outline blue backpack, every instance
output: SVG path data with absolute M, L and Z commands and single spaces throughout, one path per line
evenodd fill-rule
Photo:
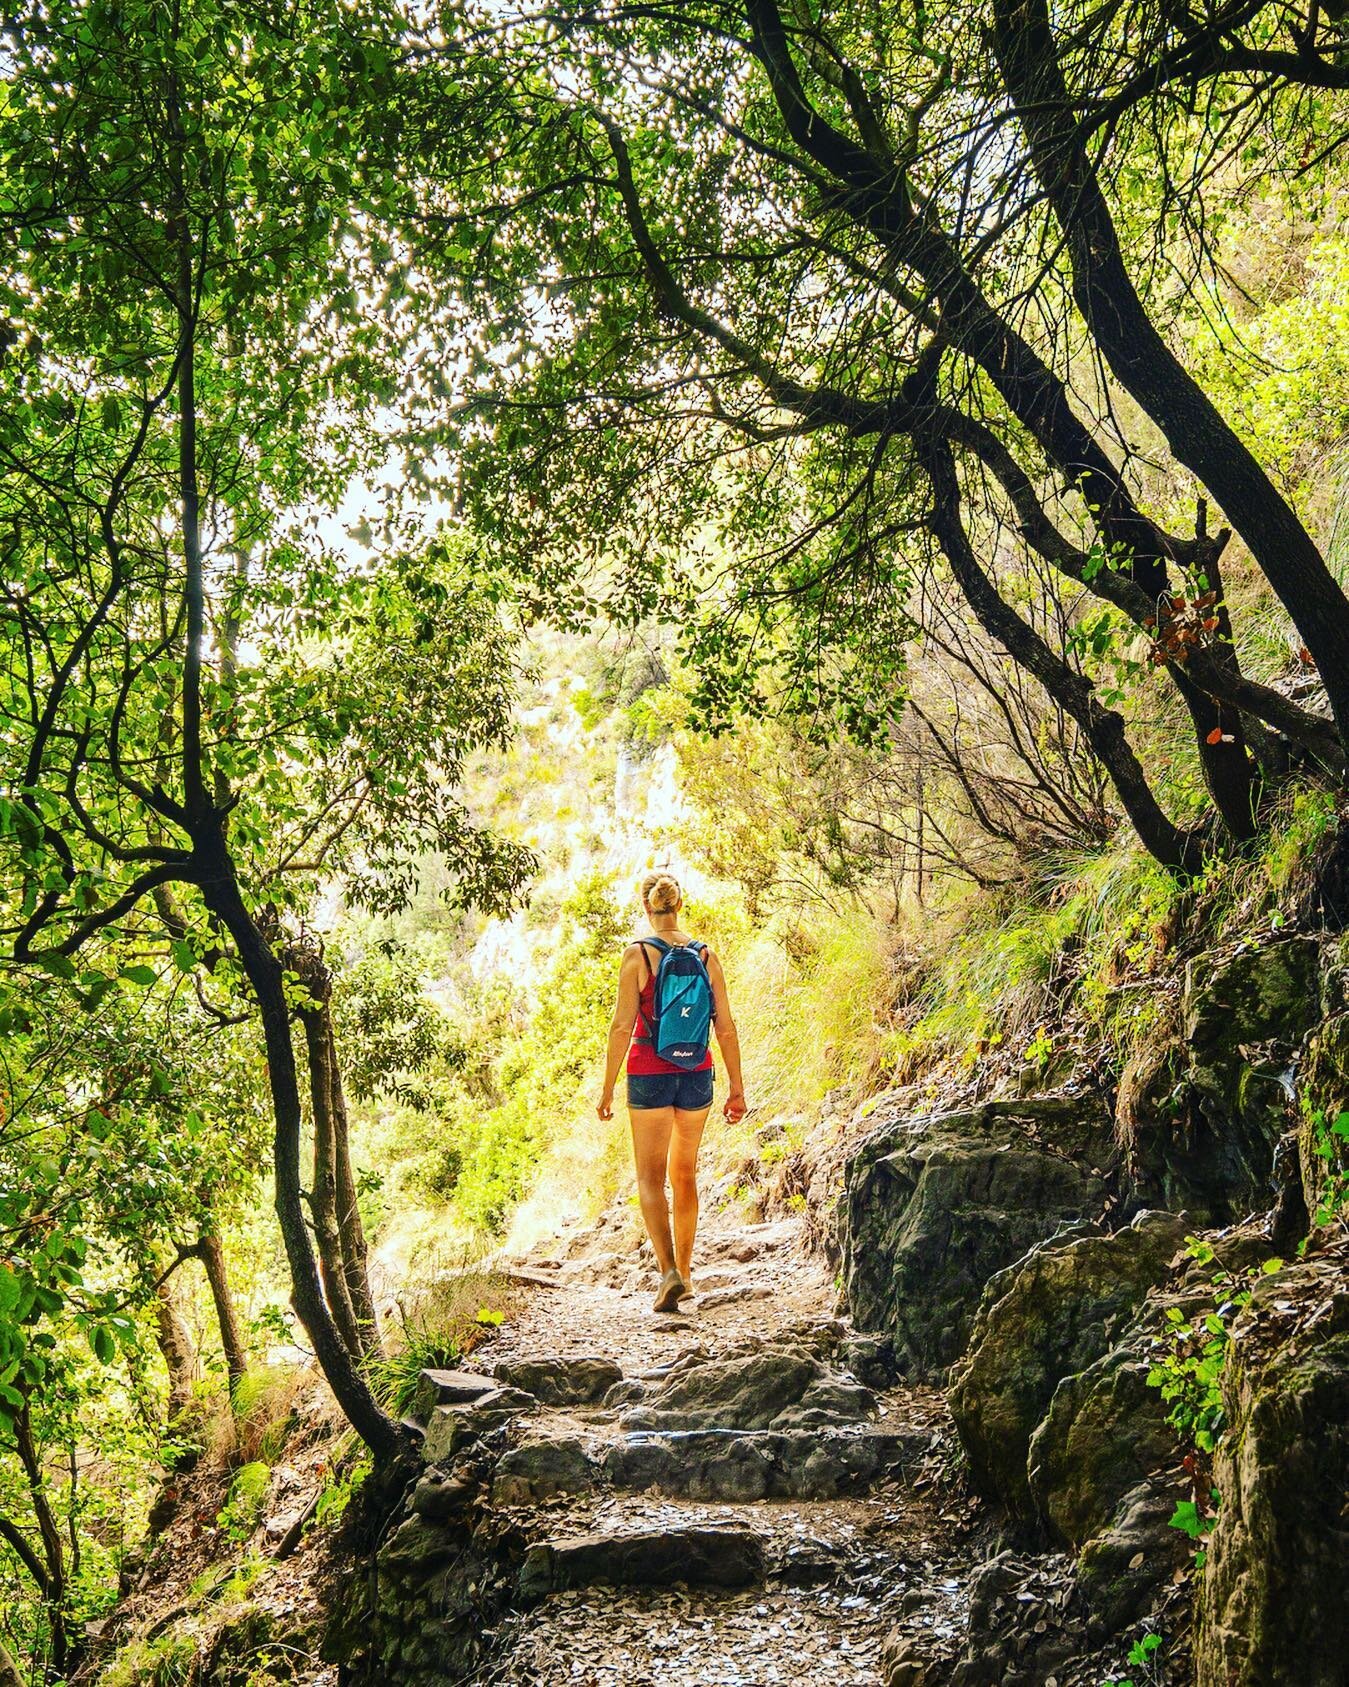
M 643 945 L 659 950 L 661 959 L 655 973 L 652 1022 L 646 1025 L 646 1040 L 660 1058 L 687 1071 L 700 1068 L 707 1055 L 714 1013 L 713 994 L 706 962 L 706 945 L 695 942 L 675 947 L 654 936 L 641 939 Z

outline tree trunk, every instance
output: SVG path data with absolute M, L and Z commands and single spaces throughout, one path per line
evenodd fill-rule
M 243 1337 L 229 1284 L 223 1246 L 219 1235 L 212 1230 L 202 1234 L 197 1245 L 197 1251 L 203 1265 L 214 1304 L 226 1364 L 231 1395 L 240 1379 L 248 1372 L 247 1348 Z
M 1129 557 L 1132 580 L 1155 602 L 1170 588 L 1168 562 L 1177 545 L 1139 509 L 1105 450 L 1076 414 L 1064 385 L 1036 349 L 989 303 L 949 236 L 926 209 L 917 212 L 909 194 L 903 159 L 880 159 L 831 125 L 810 104 L 793 63 L 779 8 L 772 0 L 747 0 L 746 12 L 780 112 L 795 141 L 841 183 L 845 209 L 921 276 L 942 308 L 942 334 L 947 343 L 978 364 L 1051 462 L 1082 496 L 1102 537 Z M 1178 684 L 1191 717 L 1207 785 L 1236 838 L 1251 835 L 1251 769 L 1238 713 L 1229 707 L 1221 715 L 1196 687 Z M 1236 669 L 1235 650 L 1228 650 L 1224 665 Z
M 243 902 L 219 819 L 214 818 L 196 841 L 199 886 L 205 903 L 230 934 L 259 1005 L 268 1060 L 268 1078 L 275 1120 L 274 1156 L 275 1204 L 291 1274 L 294 1307 L 314 1347 L 317 1359 L 341 1409 L 378 1461 L 392 1464 L 409 1446 L 399 1426 L 380 1407 L 333 1320 L 324 1297 L 304 1215 L 300 1154 L 302 1109 L 282 968 Z
M 169 1386 L 167 1406 L 167 1423 L 171 1429 L 191 1410 L 194 1403 L 194 1387 L 199 1375 L 197 1357 L 190 1335 L 178 1312 L 173 1293 L 172 1278 L 166 1278 L 157 1283 L 155 1304 L 157 1341 L 167 1369 Z
M 12 1655 L 5 1645 L 3 1639 L 0 1639 L 0 1687 L 28 1687 Z
M 375 1306 L 369 1280 L 368 1251 L 351 1163 L 349 1124 L 331 1004 L 333 981 L 320 944 L 305 936 L 286 948 L 286 966 L 302 978 L 313 1003 L 300 1011 L 306 1037 L 315 1138 L 315 1174 L 311 1204 L 330 1303 L 345 1309 L 336 1316 L 353 1351 L 369 1357 L 382 1353 Z
M 206 644 L 205 590 L 197 452 L 195 378 L 198 290 L 184 160 L 186 149 L 176 78 L 170 81 L 166 110 L 173 184 L 168 227 L 177 252 L 178 365 L 178 487 L 184 563 L 184 630 L 181 708 L 182 815 L 193 846 L 190 868 L 207 909 L 228 930 L 258 1004 L 264 1035 L 274 1122 L 275 1204 L 291 1275 L 294 1307 L 340 1408 L 379 1462 L 394 1463 L 409 1445 L 401 1428 L 381 1409 L 336 1326 L 324 1298 L 304 1214 L 301 1163 L 302 1107 L 282 968 L 245 903 L 224 828 L 229 801 L 224 780 L 209 780 L 203 750 L 202 667 Z M 181 15 L 172 9 L 172 38 L 177 39 Z
M 1040 681 L 1053 700 L 1077 722 L 1104 767 L 1142 843 L 1161 865 L 1186 873 L 1198 868 L 1202 856 L 1195 837 L 1180 831 L 1161 810 L 1125 734 L 1122 716 L 1101 706 L 1089 681 L 1060 658 L 1032 627 L 1006 603 L 975 557 L 961 520 L 959 484 L 949 443 L 933 434 L 923 443 L 923 457 L 933 490 L 932 527 L 965 598 L 984 630 Z
M 338 1226 L 349 1296 L 361 1335 L 361 1349 L 368 1357 L 382 1354 L 378 1317 L 370 1284 L 368 1246 L 360 1214 L 358 1193 L 351 1163 L 349 1124 L 330 1002 L 325 1000 L 323 1014 L 325 1035 L 328 1042 L 331 1078 L 333 1157 L 336 1185 Z
M 332 1049 L 325 1032 L 323 1008 L 303 1008 L 299 1015 L 306 1036 L 314 1142 L 312 1179 L 309 1203 L 325 1295 L 335 1322 L 349 1350 L 354 1354 L 363 1353 L 363 1345 L 349 1289 L 338 1217 L 337 1184 L 334 1162 L 334 1119 Z
M 66 1609 L 67 1588 L 65 1558 L 61 1532 L 48 1500 L 40 1456 L 34 1439 L 28 1403 L 26 1398 L 14 1421 L 15 1443 L 25 1474 L 41 1541 L 45 1578 L 43 1592 L 50 1630 L 50 1675 L 59 1678 L 66 1674 L 71 1652 L 67 1630 Z

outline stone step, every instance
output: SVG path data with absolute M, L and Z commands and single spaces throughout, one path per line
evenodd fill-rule
M 602 1356 L 544 1356 L 501 1362 L 494 1367 L 494 1373 L 499 1381 L 533 1395 L 543 1404 L 557 1406 L 592 1404 L 601 1401 L 611 1388 L 622 1380 L 622 1370 L 613 1359 Z
M 518 1576 L 517 1590 L 520 1600 L 533 1603 L 555 1592 L 604 1584 L 620 1587 L 661 1587 L 676 1584 L 734 1589 L 759 1584 L 767 1571 L 764 1544 L 758 1533 L 744 1524 L 728 1523 L 716 1526 L 700 1525 L 611 1534 L 599 1533 L 540 1542 L 528 1548 Z
M 427 1368 L 420 1372 L 412 1400 L 412 1416 L 423 1422 L 429 1418 L 437 1406 L 470 1404 L 499 1388 L 501 1383 L 494 1377 L 461 1370 Z
M 924 1432 L 861 1426 L 833 1429 L 744 1431 L 714 1429 L 652 1434 L 636 1433 L 608 1446 L 602 1458 L 603 1476 L 613 1487 L 693 1499 L 744 1502 L 765 1499 L 827 1499 L 862 1489 L 876 1482 L 899 1477 L 929 1449 L 930 1437 Z
M 532 1435 L 504 1454 L 497 1463 L 492 1493 L 494 1504 L 519 1505 L 546 1502 L 561 1496 L 608 1488 L 699 1500 L 745 1502 L 767 1499 L 828 1499 L 897 1477 L 928 1450 L 931 1438 L 923 1431 L 863 1427 L 783 1431 L 701 1430 L 658 1434 L 636 1433 L 615 1441 L 593 1437 Z

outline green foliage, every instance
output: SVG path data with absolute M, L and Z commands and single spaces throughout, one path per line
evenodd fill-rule
M 461 1358 L 460 1334 L 419 1316 L 413 1320 L 405 1320 L 399 1337 L 392 1350 L 372 1363 L 372 1378 L 380 1398 L 391 1413 L 402 1416 L 410 1409 L 421 1372 L 428 1368 L 454 1368 Z
M 353 964 L 342 969 L 336 997 L 336 1015 L 339 1038 L 344 1057 L 344 1078 L 351 1095 L 359 1101 L 385 1096 L 421 1112 L 434 1107 L 436 1098 L 429 1072 L 435 1067 L 461 1069 L 468 1057 L 444 1015 L 424 993 L 418 957 L 391 937 L 374 944 Z
M 367 1456 L 348 1461 L 336 1461 L 326 1473 L 314 1509 L 312 1526 L 316 1528 L 333 1527 L 339 1522 L 373 1468 L 372 1462 Z
M 1146 1379 L 1169 1405 L 1168 1419 L 1185 1450 L 1185 1466 L 1199 1496 L 1201 1477 L 1228 1428 L 1222 1384 L 1233 1341 L 1232 1322 L 1250 1299 L 1252 1283 L 1261 1275 L 1272 1275 L 1282 1269 L 1283 1261 L 1273 1258 L 1237 1274 L 1219 1268 L 1212 1272 L 1213 1305 L 1201 1315 L 1188 1315 L 1176 1306 L 1166 1308 L 1166 1333 L 1154 1339 L 1152 1362 Z M 1216 1522 L 1217 1489 L 1210 1490 L 1210 1503 L 1201 1507 L 1198 1497 L 1178 1501 L 1169 1524 L 1200 1544 Z M 1187 1239 L 1187 1253 L 1199 1264 L 1212 1267 L 1216 1257 L 1212 1246 L 1200 1238 Z M 1193 1563 L 1201 1569 L 1207 1558 L 1204 1548 L 1198 1544 Z
M 1219 1492 L 1215 1487 L 1209 1490 L 1209 1507 L 1202 1510 L 1197 1500 L 1179 1500 L 1167 1525 L 1184 1534 L 1196 1547 L 1193 1557 L 1194 1569 L 1202 1569 L 1207 1561 L 1207 1549 L 1201 1544 L 1216 1526 Z
M 291 1364 L 253 1365 L 236 1381 L 230 1403 L 238 1452 L 246 1461 L 272 1464 L 278 1459 L 294 1425 L 296 1400 L 304 1381 L 304 1372 Z
M 198 1659 L 196 1642 L 190 1635 L 169 1632 L 150 1642 L 134 1642 L 119 1652 L 100 1678 L 105 1687 L 189 1687 L 195 1676 Z
M 1161 1636 L 1150 1632 L 1131 1645 L 1126 1662 L 1136 1670 L 1145 1670 L 1145 1674 L 1139 1676 L 1137 1682 L 1132 1678 L 1108 1678 L 1101 1687 L 1144 1687 L 1144 1683 L 1153 1682 L 1159 1679 L 1157 1672 L 1160 1661 L 1158 1654 L 1163 1643 Z
M 1316 1111 L 1311 1116 L 1313 1154 L 1323 1165 L 1322 1182 L 1313 1221 L 1317 1226 L 1349 1225 L 1349 1111 L 1342 1111 L 1330 1120 L 1323 1111 Z
M 233 1541 L 243 1542 L 253 1533 L 260 1519 L 271 1477 L 271 1466 L 262 1460 L 255 1460 L 241 1466 L 232 1476 L 225 1505 L 218 1516 L 217 1523 Z
M 1170 1408 L 1167 1418 L 1185 1444 L 1211 1456 L 1226 1426 L 1221 1385 L 1230 1336 L 1226 1315 L 1216 1310 L 1191 1323 L 1177 1308 L 1168 1308 L 1167 1317 L 1171 1328 L 1148 1373 L 1149 1385 L 1158 1388 Z
M 1238 1275 L 1219 1268 L 1212 1273 L 1213 1305 L 1200 1316 L 1189 1316 L 1176 1306 L 1166 1308 L 1166 1333 L 1154 1341 L 1154 1356 L 1147 1380 L 1171 1407 L 1167 1417 L 1186 1447 L 1210 1457 L 1227 1427 L 1221 1384 L 1232 1338 L 1231 1323 L 1250 1298 L 1251 1284 L 1258 1275 L 1278 1272 L 1283 1262 L 1275 1258 Z M 1216 1256 L 1211 1245 L 1193 1236 L 1187 1242 L 1187 1253 L 1201 1265 L 1213 1265 Z
M 398 1329 L 389 1331 L 385 1354 L 374 1365 L 374 1383 L 390 1411 L 401 1416 L 409 1410 L 422 1369 L 455 1367 L 465 1353 L 481 1342 L 483 1329 L 499 1327 L 507 1314 L 490 1303 L 501 1301 L 501 1282 L 489 1273 L 475 1268 L 464 1258 L 447 1268 L 438 1253 L 423 1259 L 416 1284 L 410 1287 L 406 1301 L 400 1305 L 401 1319 Z
M 477 1012 L 462 1031 L 467 1060 L 448 1085 L 422 1179 L 434 1192 L 453 1198 L 457 1218 L 488 1233 L 498 1233 L 527 1188 L 552 1139 L 593 1103 L 594 1072 L 601 1058 L 626 926 L 614 901 L 611 875 L 593 874 L 581 879 L 560 911 L 559 934 L 553 958 L 531 1001 L 490 986 L 477 995 Z

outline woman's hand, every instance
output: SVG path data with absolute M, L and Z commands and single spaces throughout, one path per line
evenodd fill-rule
M 613 1117 L 613 1090 L 611 1086 L 602 1091 L 596 1109 L 598 1118 L 602 1121 L 610 1121 Z
M 731 1123 L 736 1123 L 743 1119 L 748 1111 L 743 1090 L 735 1090 L 728 1095 L 723 1107 L 724 1118 Z

